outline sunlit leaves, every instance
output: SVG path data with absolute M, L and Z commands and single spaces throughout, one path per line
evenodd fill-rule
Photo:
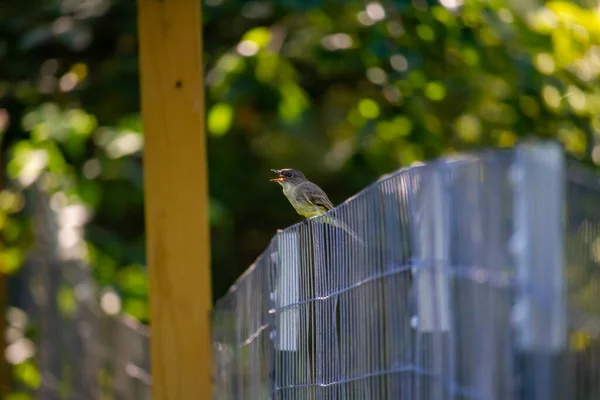
M 450 12 L 446 8 L 438 6 L 431 7 L 431 12 L 435 19 L 441 23 L 446 26 L 454 26 L 456 17 Z M 457 2 L 456 0 L 453 1 Z
M 262 49 L 268 45 L 271 39 L 271 33 L 269 29 L 264 27 L 257 27 L 247 32 L 237 46 L 238 53 L 245 57 L 253 56 L 259 52 Z
M 468 66 L 474 67 L 478 65 L 480 61 L 480 57 L 478 51 L 473 47 L 469 46 L 465 46 L 462 50 L 461 56 L 464 63 Z
M 17 190 L 4 189 L 0 193 L 0 230 L 2 233 L 3 245 L 0 249 L 0 268 L 4 274 L 12 274 L 20 269 L 23 263 L 25 255 L 24 250 L 29 246 L 30 232 L 31 226 L 28 220 L 24 218 L 21 214 L 25 204 L 23 193 Z
M 272 52 L 265 51 L 260 53 L 257 57 L 256 76 L 257 80 L 263 83 L 271 82 L 277 77 L 278 73 L 278 69 L 280 65 L 279 61 L 280 57 L 276 54 Z
M 366 74 L 368 79 L 373 83 L 378 85 L 382 85 L 387 82 L 387 73 L 382 69 L 378 67 L 372 67 L 367 69 Z
M 587 139 L 585 133 L 580 129 L 575 126 L 572 123 L 566 122 L 561 125 L 558 131 L 558 138 L 564 145 L 566 150 L 572 154 L 580 157 L 585 154 L 585 152 L 587 149 Z
M 542 98 L 545 104 L 550 108 L 555 110 L 559 108 L 561 104 L 561 96 L 559 90 L 555 87 L 551 85 L 544 85 L 542 89 Z
M 233 115 L 233 111 L 231 105 L 224 103 L 218 103 L 211 107 L 208 113 L 207 118 L 207 126 L 210 133 L 215 136 L 221 136 L 229 130 L 231 126 Z
M 40 149 L 35 147 L 30 143 L 26 141 L 21 141 L 14 146 L 12 150 L 13 154 L 8 164 L 7 169 L 9 177 L 18 181 L 24 187 L 28 186 L 36 180 L 49 163 L 49 155 L 47 149 Z
M 455 129 L 459 137 L 466 142 L 473 142 L 477 141 L 482 133 L 482 127 L 479 119 L 472 115 L 466 114 L 459 117 L 456 121 L 455 125 Z
M 289 81 L 284 83 L 280 86 L 281 100 L 278 109 L 279 116 L 287 123 L 297 122 L 302 113 L 308 109 L 310 102 L 303 89 L 294 82 Z
M 408 136 L 413 128 L 413 124 L 411 120 L 404 116 L 399 116 L 389 121 L 382 121 L 378 123 L 376 133 L 378 138 L 383 141 L 388 142 L 392 142 L 397 140 L 400 138 Z
M 435 101 L 439 101 L 445 98 L 446 94 L 446 90 L 444 85 L 439 82 L 431 82 L 426 85 L 425 90 L 425 94 L 428 99 Z
M 496 142 L 499 147 L 503 148 L 507 147 L 511 147 L 515 145 L 518 139 L 518 137 L 514 132 L 507 130 L 500 130 L 498 133 L 497 131 L 495 137 L 496 135 L 497 140 Z
M 80 109 L 74 109 L 68 111 L 66 115 L 68 121 L 73 133 L 77 135 L 86 136 L 90 135 L 97 126 L 97 122 L 94 116 L 87 113 Z
M 123 312 L 141 321 L 148 321 L 150 316 L 149 313 L 149 305 L 147 299 L 128 298 L 126 297 L 123 302 Z
M 89 136 L 97 126 L 97 122 L 94 116 L 90 115 L 81 109 L 70 109 L 63 111 L 55 103 L 46 103 L 26 114 L 23 119 L 23 128 L 28 131 L 32 131 L 32 137 L 35 141 L 40 142 L 45 140 L 52 139 L 63 142 L 73 139 L 73 136 Z
M 374 119 L 378 117 L 380 113 L 380 109 L 378 104 L 374 100 L 370 99 L 363 99 L 359 101 L 358 108 L 359 112 L 365 119 Z
M 97 129 L 94 133 L 94 140 L 97 146 L 104 150 L 107 157 L 111 159 L 118 159 L 127 156 L 140 154 L 143 148 L 144 140 L 142 133 L 136 128 L 135 123 L 124 123 L 121 129 L 104 127 Z
M 570 348 L 579 351 L 583 351 L 587 349 L 592 343 L 592 336 L 581 331 L 576 331 L 571 334 L 569 338 L 569 344 Z
M 478 35 L 482 45 L 488 47 L 498 46 L 502 44 L 502 39 L 499 33 L 490 26 L 484 26 L 479 30 Z
M 11 247 L 7 248 L 3 248 L 0 252 L 0 268 L 3 273 L 7 274 L 11 274 L 18 270 L 23 262 L 23 256 L 22 249 L 15 247 Z
M 406 143 L 399 147 L 398 152 L 396 156 L 398 161 L 401 165 L 409 165 L 415 162 L 423 159 L 423 151 L 421 147 L 415 145 L 410 143 Z
M 555 63 L 553 58 L 551 54 L 547 53 L 538 53 L 534 58 L 534 64 L 539 71 L 544 74 L 548 75 L 552 74 L 555 70 Z
M 140 265 L 130 265 L 120 269 L 117 276 L 117 281 L 122 291 L 129 295 L 146 297 L 148 293 L 148 281 L 146 268 Z
M 553 60 L 558 68 L 574 68 L 582 80 L 590 80 L 592 77 L 589 69 L 594 67 L 594 60 L 590 59 L 584 60 L 587 56 L 591 46 L 600 44 L 600 18 L 597 13 L 583 8 L 570 2 L 560 1 L 547 2 L 546 7 L 530 14 L 528 20 L 532 29 L 542 34 L 550 36 L 555 54 Z M 551 73 L 552 65 L 548 56 L 541 63 L 538 59 L 539 69 L 546 73 Z M 593 75 L 598 76 L 598 70 Z M 586 68 L 585 64 L 590 64 Z
M 539 9 L 529 13 L 527 17 L 529 25 L 532 30 L 542 34 L 549 34 L 558 27 L 558 19 L 555 13 L 551 11 L 551 9 L 546 7 L 550 4 L 545 7 L 540 7 Z
M 106 146 L 106 152 L 109 157 L 114 159 L 133 154 L 139 154 L 143 147 L 143 136 L 137 132 L 129 131 L 120 131 Z
M 88 66 L 84 63 L 80 62 L 72 65 L 71 69 L 70 67 L 70 72 L 72 72 L 77 77 L 78 81 L 81 81 L 85 79 L 88 75 Z
M 259 48 L 263 48 L 268 45 L 271 38 L 271 33 L 269 29 L 265 27 L 257 27 L 250 30 L 243 35 L 242 41 L 250 41 L 255 43 Z
M 56 299 L 59 311 L 62 315 L 66 317 L 70 317 L 74 316 L 76 311 L 77 307 L 75 296 L 73 288 L 66 285 L 62 285 L 58 290 L 57 299 Z
M 14 190 L 5 189 L 0 192 L 0 210 L 7 213 L 15 213 L 21 211 L 24 205 L 24 198 L 22 193 Z
M 408 61 L 406 57 L 401 54 L 393 54 L 395 55 L 391 56 L 389 61 L 391 65 L 395 70 L 399 72 L 403 72 L 407 70 L 409 65 L 408 66 Z
M 417 26 L 416 31 L 418 36 L 423 40 L 429 42 L 435 40 L 435 32 L 429 25 L 421 24 Z
M 32 361 L 26 361 L 17 365 L 16 365 L 13 371 L 16 379 L 24 384 L 28 387 L 35 389 L 40 385 L 41 381 L 41 377 L 40 373 L 38 369 Z
M 558 24 L 564 24 L 572 27 L 576 25 L 579 25 L 595 34 L 600 33 L 600 16 L 593 10 L 586 9 L 572 2 L 564 1 L 548 1 L 545 6 L 555 15 L 557 25 Z M 553 20 L 553 18 L 546 13 L 548 15 L 548 19 Z

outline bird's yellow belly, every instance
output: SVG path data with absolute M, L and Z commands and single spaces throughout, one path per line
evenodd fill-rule
M 326 209 L 312 205 L 311 206 L 301 205 L 294 205 L 294 207 L 297 212 L 297 213 L 306 218 L 310 218 L 321 215 L 327 211 Z
M 284 186 L 284 194 L 288 199 L 291 204 L 298 214 L 306 218 L 310 218 L 321 215 L 328 210 L 324 207 L 315 205 L 305 200 L 304 196 L 298 196 L 297 189 L 289 186 Z

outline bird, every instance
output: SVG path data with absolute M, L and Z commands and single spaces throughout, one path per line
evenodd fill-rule
M 308 219 L 320 216 L 334 208 L 333 204 L 329 199 L 325 192 L 316 184 L 308 180 L 302 172 L 296 169 L 288 168 L 278 170 L 273 168 L 272 171 L 280 176 L 269 181 L 281 184 L 285 196 L 298 214 Z M 324 218 L 324 222 L 340 228 L 344 230 L 362 244 L 364 242 L 346 224 L 329 216 Z

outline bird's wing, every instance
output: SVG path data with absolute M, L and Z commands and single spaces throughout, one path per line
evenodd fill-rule
M 307 200 L 312 204 L 326 208 L 328 210 L 334 208 L 333 204 L 328 198 L 325 192 L 320 188 L 316 185 L 312 183 L 307 183 L 305 188 L 303 192 L 305 195 Z

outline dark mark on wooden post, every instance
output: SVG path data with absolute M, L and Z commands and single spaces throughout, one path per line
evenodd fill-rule
M 178 88 L 181 88 L 182 86 L 182 81 L 180 80 L 178 80 L 175 85 L 177 89 Z

